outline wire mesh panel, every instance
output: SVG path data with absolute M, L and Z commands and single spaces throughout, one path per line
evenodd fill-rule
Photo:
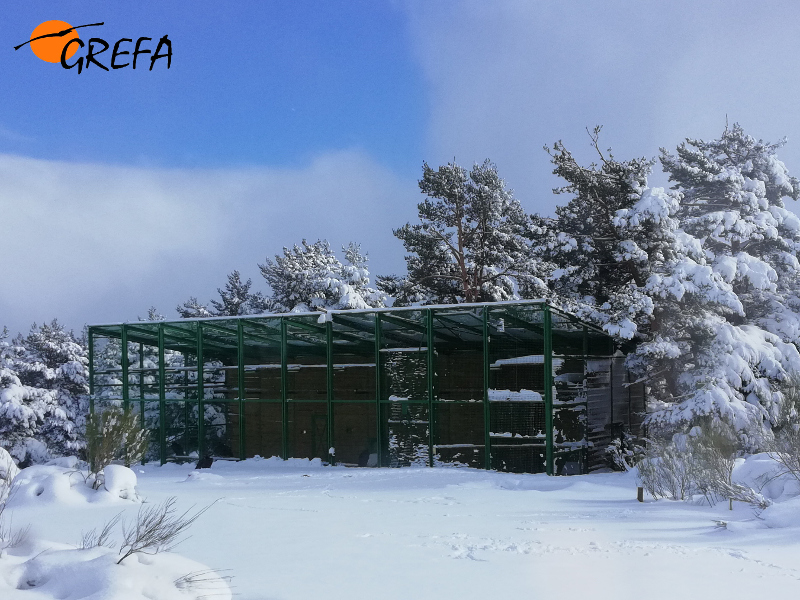
M 205 453 L 215 458 L 232 458 L 238 456 L 238 452 L 232 445 L 232 432 L 238 432 L 238 403 L 214 401 L 206 401 L 203 405 L 203 428 Z
M 327 403 L 321 402 L 293 402 L 288 404 L 288 448 L 289 456 L 295 458 L 314 458 L 327 459 L 329 446 L 327 432 Z
M 244 405 L 245 425 L 245 456 L 249 458 L 257 455 L 266 458 L 275 456 L 280 457 L 282 449 L 282 407 L 279 402 L 261 401 L 246 401 Z
M 380 349 L 382 381 L 381 398 L 382 405 L 381 414 L 384 466 L 398 466 L 425 465 L 430 463 L 430 408 L 429 396 L 427 330 L 425 311 L 398 311 L 381 315 L 381 345 Z
M 485 463 L 484 424 L 484 411 L 482 403 L 472 402 L 438 402 L 436 406 L 436 427 L 435 460 L 436 464 L 445 465 L 460 465 L 483 469 Z
M 589 331 L 585 325 L 572 316 L 553 310 L 551 316 L 553 383 L 553 413 L 554 473 L 561 475 L 584 473 L 587 467 L 588 430 L 586 380 L 586 355 L 588 351 Z M 597 334 L 592 330 L 592 336 Z
M 376 428 L 376 407 L 375 403 L 360 402 L 356 403 L 338 402 L 333 405 L 333 433 L 336 463 L 349 466 L 376 467 L 378 462 Z
M 92 362 L 93 366 L 92 379 L 93 396 L 96 400 L 115 399 L 122 399 L 122 359 L 121 326 L 111 326 L 90 331 L 92 347 Z M 96 401 L 95 406 L 101 406 Z
M 611 440 L 612 413 L 611 408 L 611 358 L 593 357 L 586 360 L 587 429 L 587 435 L 589 444 L 588 455 L 588 464 L 589 470 L 595 470 L 604 466 L 604 451 Z
M 165 436 L 166 454 L 168 459 L 179 461 L 197 459 L 198 455 L 198 403 L 194 401 L 167 400 L 164 405 L 165 419 Z
M 387 441 L 384 466 L 396 467 L 415 466 L 425 466 L 429 464 L 429 445 L 428 434 L 430 422 L 429 417 L 428 405 L 418 402 L 396 401 L 382 404 L 382 425 L 384 429 L 382 438 Z
M 281 356 L 280 319 L 260 318 L 251 320 L 243 320 L 242 325 L 243 334 L 244 394 L 245 399 L 281 400 Z
M 469 308 L 435 309 L 432 313 L 434 332 L 435 363 L 433 387 L 434 396 L 433 409 L 434 459 L 436 464 L 481 468 L 485 466 L 485 436 L 483 317 L 483 309 Z
M 545 351 L 543 317 L 542 311 L 537 307 L 510 307 L 499 309 L 492 309 L 489 314 L 490 337 L 489 348 L 490 372 L 490 386 L 488 392 L 490 408 L 491 463 L 493 469 L 512 472 L 543 472 L 545 468 L 546 435 L 545 430 Z

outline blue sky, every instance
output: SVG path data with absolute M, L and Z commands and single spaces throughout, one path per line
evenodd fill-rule
M 16 52 L 3 52 L 2 69 L 7 86 L 0 100 L 0 121 L 6 134 L 0 138 L 1 150 L 47 159 L 186 167 L 213 167 L 269 164 L 282 166 L 301 165 L 324 149 L 357 148 L 411 176 L 419 166 L 426 109 L 423 76 L 411 52 L 407 20 L 400 7 L 389 2 L 357 1 L 303 3 L 256 1 L 258 2 L 174 1 L 164 2 L 113 3 L 84 1 L 58 6 L 50 2 L 19 2 L 1 31 L 6 46 L 26 41 L 34 25 L 54 17 L 74 25 L 104 21 L 104 27 L 81 30 L 81 37 L 100 36 L 112 44 L 120 38 L 159 37 L 167 33 L 174 45 L 174 63 L 168 72 L 160 62 L 153 72 L 129 68 L 110 73 L 88 68 L 81 75 L 38 60 L 28 46 Z
M 207 301 L 235 267 L 263 288 L 256 263 L 301 239 L 328 238 L 335 247 L 355 239 L 369 252 L 374 273 L 401 272 L 403 249 L 390 230 L 415 217 L 421 163 L 494 161 L 527 210 L 550 213 L 560 200 L 550 190 L 558 185 L 542 147 L 561 138 L 583 161 L 591 159 L 585 128 L 604 124 L 603 141 L 618 157 L 655 156 L 660 146 L 673 148 L 685 137 L 715 138 L 729 118 L 764 139 L 790 138 L 780 154 L 793 174 L 800 172 L 800 36 L 797 29 L 800 6 L 795 0 L 729 1 L 423 1 L 214 2 L 193 0 L 127 3 L 14 0 L 0 24 L 0 322 L 15 331 L 56 316 L 71 326 L 136 318 L 153 305 L 168 315 L 191 294 Z M 105 21 L 104 27 L 82 30 L 81 37 L 99 36 L 112 43 L 122 37 L 170 35 L 174 54 L 172 68 L 68 71 L 37 59 L 27 47 L 13 51 L 39 23 L 52 18 L 78 24 Z M 653 184 L 665 184 L 656 172 Z

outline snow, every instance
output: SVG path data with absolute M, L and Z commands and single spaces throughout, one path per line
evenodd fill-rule
M 105 490 L 117 497 L 125 499 L 138 499 L 136 490 L 137 480 L 136 474 L 129 468 L 119 465 L 107 465 L 103 471 L 103 483 Z
M 0 480 L 11 480 L 19 473 L 19 469 L 11 456 L 4 448 L 0 447 Z
M 187 572 L 213 568 L 233 577 L 232 585 L 241 600 L 328 598 L 332 600 L 363 598 L 432 600 L 498 597 L 588 597 L 602 599 L 673 599 L 678 589 L 702 598 L 785 597 L 799 590 L 800 501 L 788 497 L 789 488 L 774 489 L 782 499 L 757 517 L 747 505 L 735 503 L 731 512 L 726 501 L 715 507 L 668 501 L 637 503 L 635 473 L 607 473 L 566 477 L 496 473 L 465 468 L 360 469 L 324 466 L 318 461 L 270 458 L 236 462 L 216 461 L 210 470 L 196 471 L 191 464 L 135 467 L 140 495 L 152 504 L 176 495 L 179 511 L 214 504 L 192 527 L 189 538 L 172 553 L 141 557 L 118 566 L 112 563 L 117 551 L 73 549 L 82 532 L 101 525 L 120 511 L 129 519 L 141 505 L 117 498 L 113 503 L 64 503 L 18 502 L 13 509 L 14 524 L 34 523 L 33 537 L 52 541 L 9 551 L 0 561 L 0 596 L 3 600 L 68 598 L 75 599 L 195 598 L 175 591 L 174 581 Z M 767 456 L 757 455 L 737 466 L 736 477 L 759 477 L 768 471 Z M 15 589 L 29 573 L 40 585 L 30 590 Z
M 227 583 L 217 575 L 202 573 L 208 569 L 203 565 L 175 554 L 134 555 L 120 565 L 115 563 L 120 559 L 116 551 L 106 548 L 77 549 L 73 546 L 48 542 L 34 542 L 8 551 L 0 561 L 0 595 L 5 600 L 69 600 L 83 598 L 118 600 L 196 600 L 211 595 L 222 600 L 232 598 Z M 179 579 L 190 573 L 202 574 L 203 581 L 194 582 Z
M 494 402 L 507 402 L 511 401 L 516 402 L 543 402 L 542 395 L 535 391 L 524 389 L 517 391 L 494 389 L 488 389 L 488 400 Z

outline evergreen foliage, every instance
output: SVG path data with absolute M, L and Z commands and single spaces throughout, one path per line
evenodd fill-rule
M 536 228 L 499 175 L 496 166 L 487 160 L 468 171 L 454 162 L 434 170 L 425 162 L 419 186 L 426 199 L 418 204 L 419 224 L 408 223 L 394 232 L 406 248 L 407 277 L 381 277 L 380 288 L 396 296 L 396 305 L 498 301 L 542 295 L 544 286 L 538 276 L 538 269 L 530 251 L 529 239 Z
M 385 306 L 386 294 L 371 287 L 367 256 L 362 253 L 359 244 L 351 243 L 342 249 L 346 262 L 339 261 L 326 240 L 320 240 L 312 244 L 303 239 L 300 246 L 295 245 L 291 248 L 284 247 L 282 255 L 276 255 L 274 260 L 267 259 L 259 268 L 272 290 L 271 303 L 274 310 L 280 312 L 317 310 L 322 309 L 356 309 Z
M 33 325 L 27 337 L 19 336 L 10 344 L 7 340 L 7 330 L 0 337 L 0 426 L 0 446 L 7 447 L 16 460 L 27 463 L 43 461 L 51 454 L 75 454 L 83 448 L 82 431 L 88 406 L 88 358 L 85 344 L 55 320 L 42 326 Z

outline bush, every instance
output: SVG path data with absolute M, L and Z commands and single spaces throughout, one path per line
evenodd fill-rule
M 638 463 L 640 483 L 654 499 L 667 498 L 677 500 L 686 500 L 699 494 L 711 506 L 724 499 L 744 502 L 763 509 L 771 503 L 761 493 L 749 487 L 733 481 L 733 474 L 740 445 L 736 432 L 729 426 L 721 422 L 713 422 L 703 427 L 696 426 L 687 434 L 675 434 L 669 442 L 649 441 L 645 457 Z
M 800 482 L 800 374 L 795 373 L 788 378 L 782 387 L 783 401 L 779 422 L 773 430 L 774 438 L 768 449 L 769 455 L 781 465 L 782 474 L 790 475 Z
M 102 482 L 100 475 L 104 468 L 116 460 L 122 460 L 126 466 L 141 461 L 144 457 L 147 449 L 148 439 L 147 431 L 142 429 L 139 423 L 138 415 L 120 407 L 114 406 L 100 414 L 94 413 L 89 416 L 86 422 L 86 458 L 89 465 L 89 476 L 94 478 L 93 488 L 98 490 Z
M 607 467 L 615 471 L 628 471 L 637 465 L 641 459 L 645 457 L 646 449 L 644 445 L 644 441 L 628 432 L 624 432 L 609 444 L 605 451 L 605 462 Z

